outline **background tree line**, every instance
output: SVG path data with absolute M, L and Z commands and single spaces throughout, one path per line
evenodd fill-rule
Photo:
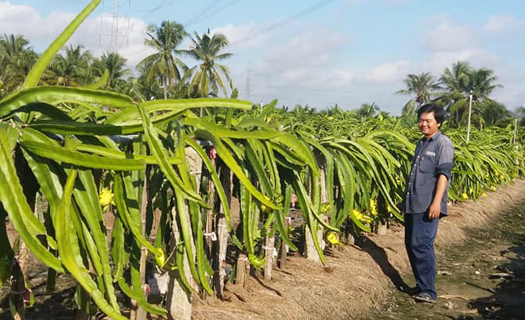
M 525 108 L 521 107 L 512 112 L 507 109 L 503 104 L 489 97 L 497 87 L 502 87 L 493 71 L 484 67 L 477 69 L 471 66 L 468 62 L 458 61 L 448 68 L 436 79 L 430 72 L 424 72 L 418 75 L 414 74 L 409 74 L 404 81 L 406 89 L 397 91 L 401 94 L 413 96 L 405 105 L 402 110 L 402 115 L 406 117 L 413 117 L 419 107 L 427 103 L 432 102 L 443 106 L 447 112 L 447 119 L 450 126 L 457 127 L 467 126 L 468 118 L 468 111 L 470 103 L 470 98 L 472 94 L 472 101 L 471 124 L 481 129 L 487 126 L 499 125 L 506 126 L 515 118 L 519 118 L 522 125 L 525 121 Z
M 81 46 L 70 46 L 63 49 L 47 68 L 42 80 L 43 84 L 63 86 L 86 86 L 100 79 L 107 71 L 107 80 L 104 88 L 127 94 L 139 101 L 173 98 L 189 98 L 237 95 L 228 67 L 221 63 L 233 55 L 224 51 L 228 44 L 228 39 L 222 34 L 199 33 L 189 34 L 182 25 L 173 21 L 164 21 L 159 25 L 148 26 L 145 44 L 156 51 L 152 54 L 146 57 L 137 65 L 135 74 L 128 68 L 126 59 L 116 52 L 103 53 L 100 57 L 94 57 L 90 51 Z M 429 71 L 418 74 L 409 74 L 404 81 L 406 88 L 396 93 L 412 96 L 402 109 L 402 117 L 405 123 L 411 124 L 419 107 L 426 103 L 433 102 L 446 107 L 448 124 L 453 127 L 461 127 L 467 124 L 469 101 L 472 91 L 472 124 L 479 128 L 495 125 L 506 126 L 515 118 L 520 118 L 520 124 L 525 124 L 525 107 L 521 107 L 512 112 L 503 105 L 490 97 L 495 88 L 502 87 L 493 71 L 487 68 L 476 69 L 467 62 L 459 61 L 448 68 L 436 79 Z M 19 87 L 38 57 L 27 39 L 20 35 L 4 35 L 0 39 L 0 99 Z M 388 117 L 388 113 L 381 111 L 379 106 L 373 102 L 364 104 L 348 113 L 363 120 L 380 115 Z M 295 112 L 306 111 L 313 113 L 319 112 L 328 114 L 344 112 L 336 105 L 319 111 L 296 105 Z M 193 66 L 189 66 L 183 61 L 184 56 L 191 58 L 197 63 Z M 180 49 L 181 45 L 188 37 L 190 41 L 190 49 Z
M 167 98 L 190 98 L 216 96 L 220 94 L 228 95 L 229 90 L 233 90 L 230 72 L 227 66 L 219 62 L 230 57 L 232 53 L 226 53 L 222 50 L 229 44 L 225 35 L 205 33 L 201 35 L 196 32 L 192 35 L 185 31 L 183 26 L 173 21 L 163 21 L 159 26 L 153 25 L 148 26 L 145 44 L 156 51 L 142 60 L 136 67 L 136 77 L 127 66 L 127 59 L 115 52 L 104 53 L 99 57 L 95 57 L 81 45 L 65 47 L 54 59 L 48 67 L 41 81 L 45 85 L 70 86 L 76 87 L 89 85 L 102 77 L 107 70 L 107 80 L 104 88 L 127 94 L 140 101 Z M 4 35 L 0 39 L 0 99 L 19 88 L 39 56 L 30 45 L 29 41 L 22 35 Z M 193 58 L 198 64 L 189 67 L 181 58 L 185 56 Z M 189 49 L 180 49 L 181 45 L 186 38 L 190 39 L 191 44 Z

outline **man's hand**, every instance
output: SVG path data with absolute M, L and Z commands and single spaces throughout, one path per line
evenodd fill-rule
M 448 179 L 444 174 L 440 174 L 437 181 L 435 193 L 434 198 L 431 205 L 429 209 L 429 219 L 436 219 L 440 217 L 441 209 L 441 205 L 442 199 L 446 190 Z
M 438 202 L 434 201 L 429 208 L 429 219 L 436 219 L 440 217 L 441 207 L 441 201 Z

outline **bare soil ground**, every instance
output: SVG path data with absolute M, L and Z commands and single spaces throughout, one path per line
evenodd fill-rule
M 408 295 L 394 291 L 385 304 L 382 310 L 370 315 L 370 319 L 384 320 L 389 319 L 455 319 L 459 320 L 476 319 L 501 319 L 510 320 L 525 319 L 525 225 L 522 221 L 525 216 L 525 200 L 519 203 L 509 207 L 501 214 L 490 222 L 490 228 L 483 227 L 467 229 L 468 240 L 457 246 L 450 246 L 439 257 L 437 280 L 437 287 L 439 296 L 436 304 L 415 303 Z
M 495 229 L 500 217 L 509 217 L 504 211 L 525 200 L 525 180 L 518 180 L 514 184 L 503 187 L 477 202 L 469 201 L 452 205 L 449 210 L 449 216 L 441 221 L 436 242 L 440 274 L 438 285 L 439 294 L 451 296 L 441 298 L 434 308 L 436 318 L 425 317 L 428 310 L 414 303 L 398 290 L 413 284 L 403 240 L 403 226 L 397 223 L 391 225 L 386 235 L 367 234 L 356 240 L 356 244 L 326 250 L 328 268 L 297 255 L 289 255 L 284 270 L 275 269 L 272 281 L 264 281 L 258 273 L 250 278 L 246 288 L 227 283 L 226 299 L 222 300 L 212 297 L 201 299 L 196 294 L 193 298 L 193 319 L 233 320 L 238 319 L 392 319 L 449 319 L 475 319 L 486 316 L 490 319 L 514 319 L 498 317 L 504 303 L 498 300 L 505 295 L 514 296 L 520 292 L 523 296 L 523 278 L 519 278 L 510 266 L 522 264 L 524 259 L 523 242 L 503 242 L 496 232 L 485 236 L 483 232 Z M 45 292 L 45 270 L 35 265 L 30 278 L 34 288 L 36 304 L 27 310 L 27 319 L 73 319 L 73 282 L 68 276 L 62 275 L 57 280 L 57 293 L 50 295 Z M 10 319 L 6 296 L 9 289 L 4 286 L 0 291 L 0 319 Z M 524 221 L 513 215 L 507 223 L 522 226 Z M 477 244 L 455 254 L 453 249 L 470 243 Z M 513 276 L 500 275 L 498 279 L 492 278 L 485 282 L 494 273 L 507 273 Z M 450 314 L 442 310 L 460 310 L 464 313 Z M 525 316 L 525 308 L 517 309 Z M 449 308 L 442 307 L 450 300 Z M 495 292 L 502 292 L 502 296 L 496 296 Z M 502 269 L 491 269 L 498 265 Z M 473 254 L 464 254 L 465 250 Z
M 240 288 L 235 285 L 228 285 L 228 298 L 225 302 L 214 298 L 204 301 L 195 299 L 193 316 L 195 320 L 208 319 L 227 320 L 242 319 L 343 319 L 378 319 L 388 308 L 392 310 L 392 297 L 400 296 L 407 297 L 400 289 L 415 285 L 405 251 L 403 237 L 404 231 L 401 225 L 393 224 L 385 235 L 368 234 L 357 240 L 355 245 L 334 249 L 327 253 L 328 268 L 299 256 L 289 256 L 285 270 L 276 270 L 273 281 L 265 282 L 260 276 L 251 278 L 247 288 Z M 472 236 L 472 230 L 491 230 L 499 217 L 509 209 L 525 200 L 524 188 L 525 181 L 519 180 L 513 184 L 505 186 L 478 201 L 467 201 L 450 206 L 449 215 L 440 222 L 436 244 L 438 262 L 442 264 L 442 259 L 448 259 L 449 266 L 446 270 L 454 274 L 455 263 L 462 263 L 461 259 L 465 260 L 464 266 L 482 264 L 487 246 L 496 246 L 500 244 L 497 237 L 493 240 Z M 456 295 L 462 297 L 451 302 L 458 305 L 457 300 L 473 303 L 465 310 L 472 312 L 471 316 L 482 316 L 483 312 L 476 309 L 477 298 L 470 300 L 473 296 L 466 293 L 453 291 L 445 286 L 441 288 L 440 294 Z M 471 248 L 480 261 L 470 260 L 471 254 L 455 257 L 448 254 L 451 249 L 472 242 L 480 242 L 483 246 Z M 427 319 L 426 311 L 411 318 L 403 316 L 408 309 L 402 306 L 390 315 L 395 319 Z M 448 283 L 452 288 L 465 282 L 476 283 L 476 277 L 486 276 L 489 271 L 478 266 L 479 275 L 474 272 L 472 281 L 458 279 Z M 513 216 L 509 224 L 523 225 L 523 221 L 517 216 Z M 514 252 L 516 260 L 524 261 L 523 253 Z M 525 309 L 521 307 L 521 314 L 525 315 Z M 485 288 L 486 284 L 480 283 L 480 288 Z M 409 312 L 413 304 L 408 304 Z M 505 290 L 499 287 L 492 290 Z M 472 285 L 466 285 L 469 291 Z M 510 252 L 507 258 L 512 259 Z M 510 284 L 513 279 L 507 279 Z M 485 270 L 482 276 L 481 269 Z M 412 299 L 406 298 L 409 303 Z

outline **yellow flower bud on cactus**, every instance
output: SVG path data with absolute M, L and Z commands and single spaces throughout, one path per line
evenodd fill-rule
M 264 204 L 261 203 L 260 205 L 260 209 L 262 213 L 267 214 L 268 214 L 272 212 L 272 208 L 269 207 Z M 267 196 L 264 197 L 269 201 L 270 201 L 270 198 Z
M 462 199 L 466 200 L 470 198 L 469 197 L 468 194 L 464 192 L 462 195 Z
M 370 211 L 373 216 L 376 216 L 378 212 L 377 211 L 377 204 L 375 200 L 374 199 L 370 199 Z
M 158 266 L 162 268 L 166 262 L 166 256 L 163 250 L 161 249 L 159 249 L 160 253 L 158 255 L 154 255 L 155 260 Z
M 362 213 L 357 210 L 353 209 L 355 210 L 352 210 L 352 212 L 356 219 L 361 221 L 363 217 Z
M 110 190 L 106 188 L 102 188 L 104 189 L 100 192 L 99 198 L 99 202 L 101 206 L 106 207 L 113 203 L 114 196 Z
M 334 245 L 339 244 L 339 242 L 336 234 L 334 233 L 336 232 L 330 232 L 327 236 L 327 240 L 332 244 Z

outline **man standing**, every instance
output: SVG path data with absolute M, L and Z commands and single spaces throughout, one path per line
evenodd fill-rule
M 444 109 L 440 106 L 428 104 L 421 107 L 418 111 L 419 129 L 424 136 L 417 144 L 402 206 L 405 222 L 405 245 L 413 272 L 417 283 L 415 295 L 413 296 L 416 301 L 435 302 L 437 298 L 435 286 L 436 270 L 436 260 L 434 250 L 434 242 L 440 218 L 447 214 L 447 196 L 453 164 L 454 149 L 450 139 L 442 134 L 439 129 L 444 119 Z

